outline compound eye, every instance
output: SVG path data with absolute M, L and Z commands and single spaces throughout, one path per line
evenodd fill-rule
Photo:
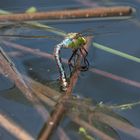
M 84 37 L 84 44 L 88 43 L 87 42 L 87 41 Z

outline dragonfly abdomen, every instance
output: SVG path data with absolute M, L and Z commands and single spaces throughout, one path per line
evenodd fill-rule
M 60 50 L 63 46 L 64 47 L 62 43 L 58 44 L 55 48 L 54 54 L 57 65 L 59 70 L 60 76 L 61 87 L 63 91 L 66 91 L 67 90 L 68 82 L 67 84 L 66 74 L 64 70 L 64 67 L 61 60 L 60 54 Z
M 70 48 L 76 51 L 77 52 L 79 49 L 81 53 L 84 58 L 84 63 L 88 62 L 87 61 L 87 59 L 85 58 L 87 54 L 87 52 L 85 56 L 82 51 L 83 47 L 86 43 L 87 42 L 85 38 L 81 36 L 77 36 L 79 35 L 76 33 L 69 33 L 67 37 L 60 43 L 55 47 L 55 49 L 54 53 L 56 62 L 59 70 L 62 90 L 65 91 L 67 90 L 68 84 L 65 71 L 64 68 L 64 67 L 61 60 L 60 53 L 61 48 Z M 78 54 L 76 53 L 73 53 L 71 59 L 76 55 Z M 86 66 L 87 68 L 87 65 Z

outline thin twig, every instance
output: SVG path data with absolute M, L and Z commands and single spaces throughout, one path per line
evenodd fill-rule
M 36 94 L 40 93 L 45 96 L 52 100 L 58 101 L 62 94 L 62 93 L 59 92 L 53 89 L 38 82 L 26 76 L 23 77 L 28 81 L 28 83 L 31 87 L 32 91 L 36 93 Z
M 100 75 L 107 78 L 120 82 L 134 87 L 139 88 L 140 88 L 140 82 L 139 82 L 132 80 L 128 79 L 124 77 L 113 74 L 99 69 L 93 68 L 92 67 L 89 71 L 94 73 L 98 75 Z
M 0 15 L 0 21 L 15 21 L 38 20 L 56 19 L 68 19 L 85 18 L 100 17 L 104 17 L 121 16 L 130 16 L 132 14 L 133 10 L 134 9 L 128 6 L 120 6 L 118 7 L 106 7 L 92 8 L 82 9 L 66 10 L 58 11 L 42 12 L 30 13 L 26 13 L 10 14 Z
M 54 56 L 53 55 L 46 52 L 43 52 L 38 49 L 34 49 L 27 47 L 29 46 L 26 47 L 22 45 L 18 44 L 8 41 L 2 41 L 3 44 L 9 47 L 11 47 L 25 52 L 30 53 L 34 55 L 40 56 L 46 58 L 48 58 L 54 60 Z M 67 59 L 63 59 L 61 60 L 65 63 L 67 63 Z
M 57 135 L 59 136 L 60 140 L 70 140 L 70 138 L 68 136 L 68 134 L 67 136 L 65 132 L 64 134 L 64 130 L 58 127 Z
M 5 115 L 1 113 L 3 112 L 0 112 L 0 126 L 7 130 L 9 132 L 17 138 L 17 139 L 22 140 L 33 140 L 35 139 L 24 130 L 19 126 L 12 120 Z

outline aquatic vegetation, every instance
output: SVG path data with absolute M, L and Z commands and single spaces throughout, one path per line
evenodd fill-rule
M 56 59 L 54 59 L 54 56 L 46 52 L 43 52 L 39 50 L 37 51 L 33 48 L 29 48 L 25 46 L 17 44 L 11 41 L 6 40 L 6 38 L 27 39 L 33 39 L 48 38 L 57 40 L 57 36 L 35 35 L 23 34 L 18 34 L 14 32 L 13 34 L 2 34 L 0 35 L 4 40 L 1 41 L 1 44 L 15 48 L 21 51 L 50 59 L 56 60 L 60 73 L 60 77 L 61 81 L 60 83 L 63 87 L 63 93 L 61 90 L 57 90 L 47 85 L 43 84 L 35 79 L 31 78 L 24 73 L 20 72 L 9 56 L 5 50 L 1 49 L 0 52 L 0 73 L 6 76 L 14 82 L 16 86 L 31 103 L 38 112 L 41 116 L 45 122 L 37 138 L 37 139 L 42 140 L 49 139 L 57 126 L 59 132 L 64 133 L 59 138 L 68 137 L 66 132 L 59 127 L 59 125 L 63 117 L 66 116 L 78 126 L 76 130 L 77 135 L 84 137 L 89 140 L 99 139 L 108 139 L 106 140 L 120 139 L 119 135 L 116 130 L 118 130 L 132 136 L 136 138 L 140 138 L 140 132 L 139 128 L 135 127 L 126 119 L 120 115 L 114 112 L 117 110 L 123 110 L 130 109 L 140 104 L 140 102 L 129 103 L 120 105 L 105 104 L 102 102 L 95 102 L 93 98 L 89 98 L 78 96 L 73 95 L 73 91 L 76 84 L 81 71 L 89 70 L 91 72 L 99 74 L 109 78 L 123 82 L 126 84 L 133 85 L 138 87 L 138 84 L 133 84 L 132 80 L 126 80 L 125 78 L 121 77 L 99 70 L 95 68 L 89 68 L 89 63 L 87 57 L 88 49 L 91 44 L 91 32 L 85 30 L 78 33 L 67 33 L 58 29 L 51 27 L 41 23 L 35 22 L 23 22 L 17 24 L 13 22 L 9 24 L 7 21 L 7 24 L 1 24 L 1 30 L 9 30 L 12 26 L 16 30 L 21 28 L 35 30 L 40 30 L 52 32 L 65 38 L 63 40 L 61 43 L 57 44 L 54 53 Z M 13 127 L 8 128 L 4 125 L 2 120 L 5 120 L 9 126 L 14 126 L 19 133 L 21 139 L 26 137 L 30 139 L 34 139 L 30 135 L 23 130 L 15 123 L 7 117 L 4 117 L 4 113 L 1 111 L 0 121 L 1 119 L 1 126 L 8 130 L 12 134 L 16 136 L 17 134 L 13 131 Z M 139 58 L 117 51 L 102 45 L 94 42 L 93 45 L 97 48 L 122 57 L 131 60 L 139 62 Z M 69 48 L 72 50 L 72 54 L 69 60 L 61 58 L 60 53 L 60 48 Z M 68 80 L 62 64 L 68 63 L 71 68 L 70 71 L 71 73 Z M 48 105 L 50 110 L 50 116 L 47 109 Z M 11 95 L 10 100 L 14 99 Z M 15 100 L 21 102 L 23 100 Z M 29 69 L 32 71 L 32 68 Z

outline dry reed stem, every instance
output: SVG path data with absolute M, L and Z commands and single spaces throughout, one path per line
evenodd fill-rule
M 63 130 L 58 128 L 57 135 L 59 136 L 60 140 L 69 140 L 71 139 L 67 136 L 69 135 L 66 135 L 66 132 L 65 134 Z
M 106 17 L 123 16 L 130 16 L 132 14 L 133 10 L 134 9 L 128 6 L 117 6 L 115 7 L 102 7 L 96 8 L 78 9 L 71 10 L 53 11 L 45 12 L 27 13 L 20 13 L 14 14 L 0 15 L 0 21 L 20 21 L 39 20 L 56 19 L 68 19 L 85 18 L 102 17 Z
M 62 94 L 59 92 L 49 87 L 42 84 L 41 83 L 34 80 L 28 77 L 25 77 L 31 87 L 32 91 L 37 94 L 40 95 L 37 93 L 40 93 L 45 96 L 52 100 L 58 101 L 60 97 Z
M 5 115 L 1 113 L 3 112 L 0 112 L 0 126 L 2 127 L 9 132 L 18 139 L 21 140 L 33 140 L 35 139 L 24 130 L 14 122 L 12 121 L 14 120 L 12 120 Z

